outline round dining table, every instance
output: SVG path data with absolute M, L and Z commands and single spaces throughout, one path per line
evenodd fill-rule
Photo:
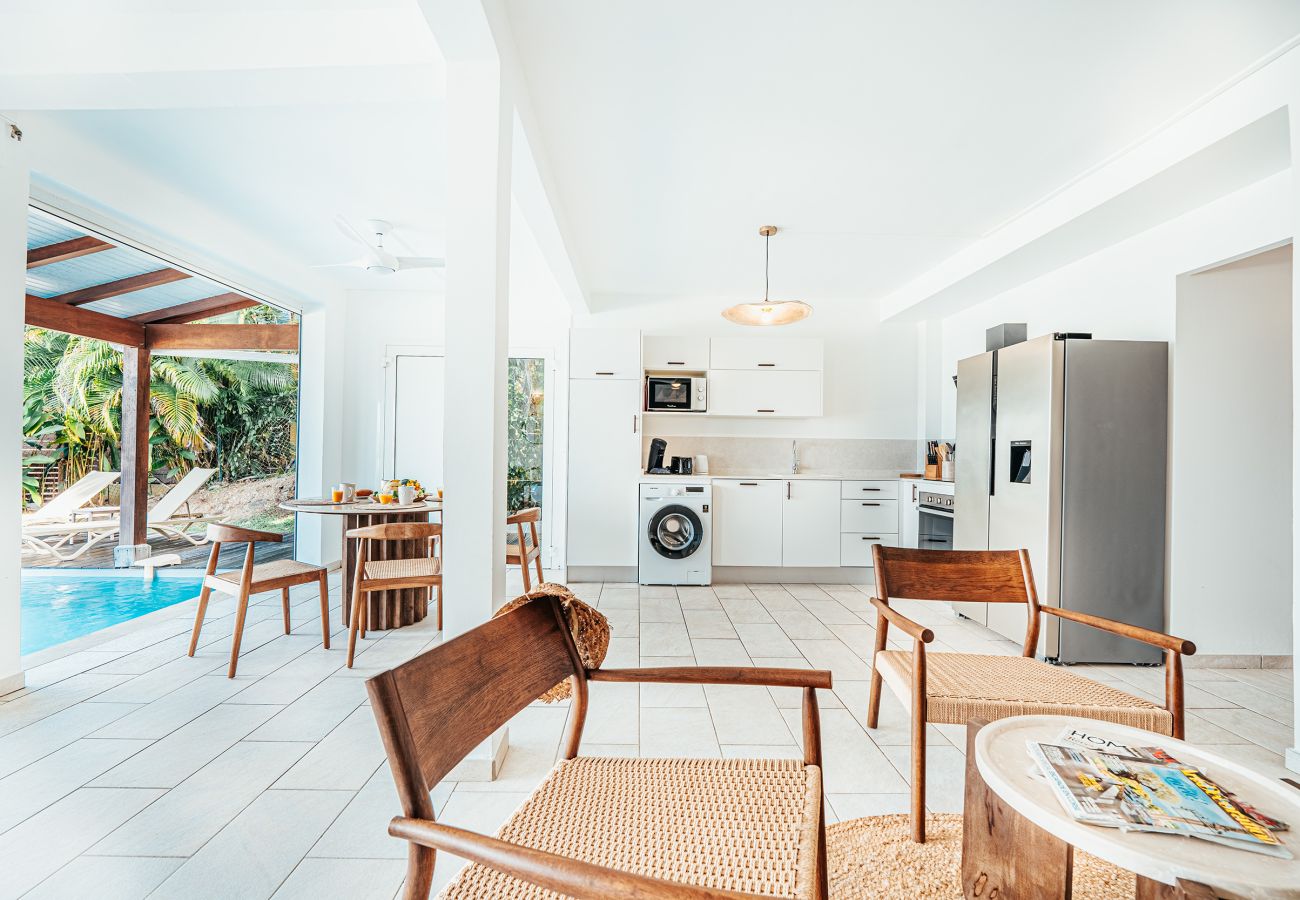
M 383 504 L 369 500 L 336 503 L 325 499 L 298 499 L 282 502 L 279 507 L 293 513 L 344 516 L 342 556 L 343 564 L 342 592 L 342 622 L 350 622 L 352 594 L 357 556 L 357 541 L 348 539 L 346 533 L 352 529 L 378 524 L 404 522 L 428 522 L 432 513 L 441 513 L 442 503 L 438 500 L 427 500 L 405 505 L 395 503 Z M 382 630 L 411 625 L 424 619 L 428 612 L 429 590 L 422 588 L 403 589 L 371 592 L 367 630 Z M 428 554 L 423 539 L 395 541 L 372 541 L 366 556 L 372 561 L 420 557 Z

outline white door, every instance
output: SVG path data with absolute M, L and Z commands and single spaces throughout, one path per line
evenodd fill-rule
M 713 479 L 713 565 L 718 566 L 782 566 L 782 508 L 785 481 L 765 480 Z
M 789 567 L 838 567 L 841 563 L 840 521 L 841 483 L 837 481 L 787 480 L 784 484 L 785 492 L 782 510 L 782 565 Z
M 638 549 L 637 494 L 641 437 L 639 415 L 640 381 L 627 379 L 593 380 L 571 379 L 569 386 L 569 451 L 567 565 L 572 566 L 636 566 Z
M 393 357 L 391 408 L 391 438 L 379 477 L 394 478 L 408 477 L 417 479 L 430 491 L 443 487 L 444 372 L 444 356 L 400 355 Z
M 801 371 L 782 372 L 775 371 L 710 370 L 708 388 L 708 410 L 711 415 L 757 417 L 813 417 L 822 415 L 822 373 Z

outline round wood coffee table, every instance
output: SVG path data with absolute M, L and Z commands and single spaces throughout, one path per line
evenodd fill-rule
M 442 501 L 423 501 L 408 505 L 382 504 L 368 500 L 349 503 L 330 503 L 320 500 L 290 500 L 280 504 L 280 508 L 297 513 L 344 516 L 342 556 L 343 572 L 341 597 L 342 622 L 350 622 L 352 589 L 355 575 L 356 542 L 346 538 L 346 532 L 352 529 L 376 524 L 400 522 L 428 522 L 431 513 L 442 511 Z M 369 620 L 366 624 L 367 630 L 382 630 L 413 624 L 425 618 L 428 610 L 428 590 L 421 588 L 372 592 L 369 604 Z M 410 541 L 377 541 L 372 543 L 371 560 L 396 559 L 427 555 L 422 540 Z
M 1070 896 L 1055 889 L 1062 868 L 1068 885 L 1071 848 L 1078 848 L 1138 875 L 1138 898 L 1202 896 L 1194 891 L 1207 887 L 1234 896 L 1257 898 L 1300 898 L 1300 791 L 1227 758 L 1179 740 L 1134 728 L 1087 719 L 1057 716 L 1021 716 L 999 720 L 981 727 L 973 738 L 974 766 L 988 795 L 972 789 L 972 772 L 969 766 L 963 854 L 963 880 L 968 897 L 975 895 L 970 881 L 983 875 L 982 896 L 997 885 L 1001 896 Z M 1047 781 L 1034 775 L 1037 770 L 1027 751 L 1027 742 L 1055 743 L 1066 728 L 1076 728 L 1120 744 L 1162 747 L 1180 761 L 1201 769 L 1212 781 L 1297 830 L 1280 833 L 1281 842 L 1296 858 L 1282 859 L 1190 837 L 1127 831 L 1078 822 L 1066 813 Z M 1033 883 L 1026 893 L 1025 876 Z

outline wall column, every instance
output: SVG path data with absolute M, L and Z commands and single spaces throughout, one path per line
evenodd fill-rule
M 1292 569 L 1292 648 L 1293 660 L 1300 655 L 1300 543 L 1300 525 L 1295 518 L 1300 509 L 1300 437 L 1294 430 L 1300 426 L 1300 261 L 1293 252 L 1292 280 L 1292 391 L 1293 464 Z M 1291 159 L 1291 180 L 1292 234 L 1293 244 L 1300 239 L 1300 88 L 1293 80 L 1288 106 Z M 1293 695 L 1294 717 L 1292 746 L 1286 750 L 1285 763 L 1289 769 L 1300 773 L 1300 668 L 1293 668 L 1294 691 Z
M 299 337 L 300 378 L 296 495 L 302 497 L 325 496 L 346 475 L 353 481 L 358 473 L 341 473 L 344 381 L 343 377 L 346 331 L 346 303 L 340 294 L 318 307 L 302 310 Z M 295 517 L 295 559 L 317 565 L 327 565 L 340 561 L 342 544 L 340 516 L 300 514 Z
M 24 685 L 21 661 L 21 511 L 17 502 L 21 488 L 19 461 L 21 443 L 24 311 L 29 173 L 24 145 L 11 136 L 8 123 L 0 118 L 0 346 L 9 348 L 0 354 L 0 458 L 11 462 L 0 467 L 0 496 L 10 497 L 9 504 L 0 515 L 0 695 L 16 690 Z

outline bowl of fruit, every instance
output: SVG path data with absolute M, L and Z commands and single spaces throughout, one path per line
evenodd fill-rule
M 427 493 L 418 480 L 410 478 L 397 478 L 381 483 L 378 493 L 382 495 L 386 494 L 393 498 L 388 502 L 396 502 L 400 488 L 409 487 L 413 489 L 415 502 L 423 501 L 427 497 Z

